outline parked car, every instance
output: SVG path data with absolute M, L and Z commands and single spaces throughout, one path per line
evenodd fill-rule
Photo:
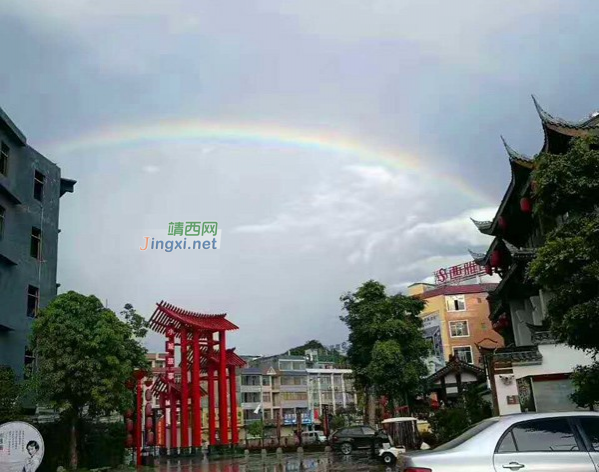
M 339 429 L 332 434 L 330 439 L 332 448 L 341 452 L 346 455 L 350 455 L 354 449 L 371 449 L 374 440 L 376 449 L 382 446 L 383 442 L 388 444 L 389 440 L 386 433 L 382 430 L 378 431 L 371 427 L 366 425 L 360 426 L 352 426 Z
M 456 438 L 426 453 L 416 452 L 406 454 L 405 466 L 404 472 L 507 472 L 511 471 L 534 472 L 595 472 L 599 470 L 599 413 L 585 412 L 520 414 L 487 419 L 475 425 Z
M 313 444 L 322 444 L 326 443 L 327 439 L 323 431 L 305 431 L 301 433 L 302 439 L 302 444 L 306 445 Z

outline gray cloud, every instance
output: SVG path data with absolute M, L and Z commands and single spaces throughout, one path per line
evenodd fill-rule
M 396 290 L 429 277 L 437 267 L 467 260 L 467 248 L 483 250 L 489 239 L 479 234 L 468 219 L 491 217 L 509 181 L 509 168 L 498 135 L 505 134 L 513 146 L 532 155 L 541 148 L 542 134 L 528 94 L 536 92 L 550 112 L 577 119 L 599 106 L 590 104 L 598 77 L 595 19 L 599 6 L 582 1 L 474 2 L 314 0 L 298 2 L 231 2 L 141 1 L 32 0 L 0 4 L 0 51 L 10 72 L 0 77 L 0 103 L 26 133 L 31 143 L 62 167 L 64 175 L 79 180 L 75 194 L 62 200 L 59 278 L 63 288 L 96 294 L 116 309 L 129 301 L 149 315 L 160 298 L 196 311 L 225 312 L 242 327 L 231 339 L 241 352 L 273 353 L 315 337 L 331 343 L 345 340 L 338 296 L 372 277 Z M 310 136 L 342 136 L 370 151 L 371 161 L 355 153 L 281 142 L 203 135 L 189 139 L 88 145 L 66 153 L 68 141 L 174 120 L 210 122 L 228 129 L 246 125 L 253 129 L 307 130 Z M 217 220 L 223 236 L 221 250 L 196 254 L 139 252 L 145 230 L 165 231 L 169 221 Z M 376 148 L 401 157 L 394 161 L 377 157 Z M 161 349 L 160 339 L 152 337 L 151 348 Z

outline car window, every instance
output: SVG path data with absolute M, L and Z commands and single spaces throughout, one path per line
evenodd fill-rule
M 373 429 L 368 427 L 363 427 L 361 428 L 364 435 L 375 435 L 376 433 L 377 432 Z
M 358 427 L 353 427 L 351 428 L 346 428 L 348 429 L 344 430 L 344 434 L 346 434 L 352 436 L 361 436 L 362 434 L 362 428 Z
M 584 432 L 591 444 L 593 449 L 596 451 L 599 451 L 599 419 L 595 418 L 580 418 L 580 424 Z
M 568 421 L 564 418 L 555 418 L 551 419 L 535 420 L 515 425 L 511 430 L 517 451 L 520 452 L 561 452 L 580 451 L 572 430 Z
M 517 452 L 513 435 L 511 430 L 501 440 L 497 449 L 497 453 L 510 453 Z
M 484 430 L 498 422 L 500 418 L 489 418 L 478 423 L 474 425 L 455 438 L 441 445 L 434 449 L 436 451 L 440 451 L 452 449 L 462 444 L 478 434 Z

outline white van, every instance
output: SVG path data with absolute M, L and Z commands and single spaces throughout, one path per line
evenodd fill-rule
M 302 437 L 302 444 L 324 444 L 327 439 L 323 431 L 305 431 L 301 433 Z

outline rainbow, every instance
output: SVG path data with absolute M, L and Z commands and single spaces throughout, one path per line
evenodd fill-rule
M 448 186 L 465 196 L 484 205 L 496 205 L 495 199 L 473 186 L 458 175 L 440 173 L 434 170 L 435 166 L 432 160 L 416 156 L 373 148 L 340 135 L 332 133 L 314 132 L 268 124 L 255 125 L 245 124 L 216 123 L 197 120 L 181 120 L 129 126 L 115 126 L 108 128 L 101 128 L 77 138 L 47 143 L 43 147 L 52 157 L 59 158 L 69 155 L 104 149 L 123 149 L 148 146 L 157 143 L 171 142 L 230 143 L 242 146 L 261 145 L 280 146 L 313 150 L 323 153 L 352 156 L 362 161 L 383 165 L 388 168 L 413 172 Z

